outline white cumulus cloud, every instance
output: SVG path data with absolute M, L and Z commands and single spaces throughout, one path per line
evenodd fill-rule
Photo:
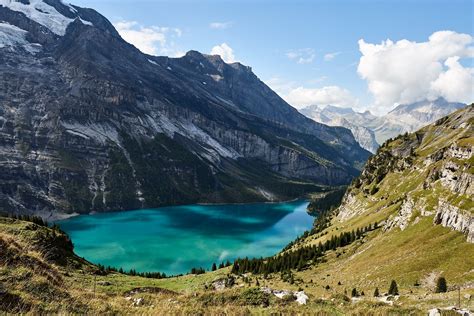
M 299 64 L 308 64 L 313 62 L 316 56 L 314 49 L 310 48 L 302 48 L 304 49 L 291 50 L 285 54 L 291 60 L 295 61 Z
M 363 39 L 359 40 L 359 49 L 362 54 L 358 67 L 358 74 L 367 81 L 370 93 L 374 96 L 375 102 L 374 106 L 380 111 L 390 110 L 396 103 L 409 103 L 425 99 L 432 99 L 443 97 L 452 102 L 473 102 L 474 89 L 473 68 L 463 66 L 459 61 L 464 58 L 472 60 L 474 53 L 472 35 L 458 33 L 451 31 L 440 31 L 432 34 L 426 42 L 413 42 L 405 39 L 395 42 L 388 39 L 378 44 L 366 43 Z
M 227 44 L 226 43 L 222 43 L 222 44 L 214 46 L 211 50 L 210 54 L 213 55 L 220 55 L 221 58 L 227 63 L 231 63 L 236 62 L 233 49 Z
M 467 103 L 473 101 L 473 82 L 474 68 L 463 67 L 459 62 L 459 57 L 456 56 L 448 58 L 444 64 L 448 68 L 445 72 L 441 73 L 437 79 L 431 83 L 431 88 L 434 94 L 442 96 L 448 100 L 453 101 L 461 100 Z
M 287 81 L 279 77 L 272 77 L 264 82 L 286 101 L 295 108 L 300 109 L 313 104 L 324 106 L 331 105 L 343 107 L 351 107 L 356 108 L 359 104 L 359 100 L 353 96 L 349 90 L 338 86 L 325 86 L 321 88 L 310 88 L 299 85 L 295 82 L 291 81 Z M 321 82 L 320 78 L 312 80 L 308 82 Z
M 163 54 L 175 57 L 184 55 L 184 53 L 178 49 L 177 49 L 173 39 L 180 37 L 183 32 L 178 28 L 152 26 L 146 27 L 135 21 L 121 21 L 114 24 L 115 27 L 123 39 L 133 45 L 146 54 L 155 55 Z
M 323 106 L 330 105 L 345 107 L 353 107 L 357 105 L 358 101 L 347 89 L 337 86 L 326 86 L 321 88 L 312 88 L 298 87 L 289 91 L 289 93 L 283 97 L 287 102 L 296 108 L 303 108 L 303 107 L 315 104 Z

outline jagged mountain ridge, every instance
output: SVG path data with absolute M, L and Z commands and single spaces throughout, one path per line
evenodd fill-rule
M 466 106 L 466 104 L 454 102 L 448 102 L 443 98 L 439 98 L 433 101 L 425 100 L 409 104 L 403 104 L 399 105 L 380 119 L 373 120 L 366 125 L 370 128 L 373 129 L 379 142 L 382 143 L 388 138 L 392 138 L 400 134 L 413 132 L 426 125 L 430 124 L 439 119 L 449 114 Z
M 83 212 L 156 206 L 176 203 L 261 201 L 291 198 L 308 191 L 320 190 L 322 185 L 337 185 L 349 182 L 358 172 L 357 168 L 369 155 L 359 147 L 348 130 L 316 123 L 299 114 L 258 79 L 249 68 L 238 63 L 226 64 L 217 56 L 205 55 L 192 51 L 181 58 L 156 57 L 143 54 L 120 37 L 109 21 L 93 10 L 65 4 L 57 0 L 1 0 L 0 8 L 0 39 L 5 39 L 0 48 L 0 123 L 0 169 L 3 176 L 0 180 L 0 207 L 4 210 L 23 213 L 30 212 L 47 217 L 60 211 Z
M 373 153 L 375 153 L 379 145 L 376 140 L 375 133 L 370 129 L 364 126 L 367 123 L 377 118 L 368 111 L 361 113 L 356 112 L 349 108 L 341 108 L 329 105 L 323 108 L 316 105 L 312 105 L 300 110 L 300 112 L 315 121 L 332 126 L 341 126 L 349 129 L 359 144 L 365 149 Z
M 395 137 L 401 134 L 413 132 L 449 114 L 466 106 L 465 104 L 454 102 L 449 102 L 442 98 L 431 101 L 425 100 L 409 104 L 401 104 L 385 115 L 381 116 L 376 116 L 367 111 L 362 113 L 357 112 L 350 108 L 343 108 L 332 106 L 327 106 L 323 108 L 316 105 L 309 106 L 299 111 L 315 121 L 334 126 L 342 126 L 350 129 L 361 146 L 366 149 L 374 153 L 378 146 L 386 141 L 387 139 Z

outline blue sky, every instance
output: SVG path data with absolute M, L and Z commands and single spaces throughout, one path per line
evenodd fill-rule
M 114 23 L 127 22 L 123 29 L 136 31 L 129 34 L 135 40 L 145 32 L 144 42 L 147 34 L 152 37 L 147 44 L 155 47 L 153 53 L 171 55 L 179 54 L 192 49 L 209 54 L 213 47 L 226 43 L 236 60 L 252 67 L 256 74 L 296 107 L 301 107 L 310 103 L 336 103 L 341 106 L 351 106 L 381 113 L 390 109 L 393 104 L 419 100 L 425 94 L 433 98 L 440 96 L 447 97 L 455 101 L 467 101 L 472 95 L 472 39 L 455 37 L 460 34 L 473 35 L 473 1 L 262 1 L 189 1 L 73 0 L 73 4 L 96 9 Z M 367 43 L 379 44 L 385 40 L 390 39 L 395 42 L 405 39 L 414 43 L 429 42 L 429 38 L 434 32 L 448 30 L 455 33 L 442 39 L 446 45 L 462 45 L 450 53 L 434 57 L 430 67 L 444 68 L 435 75 L 430 74 L 429 82 L 416 91 L 406 91 L 411 78 L 404 78 L 396 75 L 383 77 L 376 73 L 384 65 L 392 63 L 392 54 L 403 55 L 403 47 L 384 47 L 381 54 L 367 58 L 366 78 L 361 78 L 358 68 L 362 56 L 358 42 L 361 38 Z M 442 80 L 441 75 L 456 67 L 445 65 L 446 60 L 453 56 L 459 56 L 459 64 L 464 68 L 454 80 L 463 80 L 464 91 L 454 91 L 445 84 L 456 72 L 452 71 Z M 425 55 L 437 48 L 437 44 L 427 48 L 418 47 L 412 54 Z M 400 68 L 409 71 L 415 67 L 399 59 Z M 428 76 L 421 71 L 413 76 L 418 76 L 422 79 Z M 389 82 L 391 77 L 404 82 Z M 393 67 L 386 72 L 397 70 Z M 463 95 L 456 100 L 456 95 Z

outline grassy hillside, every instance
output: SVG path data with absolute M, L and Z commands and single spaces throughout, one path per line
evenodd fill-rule
M 67 237 L 58 231 L 31 223 L 7 218 L 0 218 L 0 249 L 2 253 L 0 265 L 0 310 L 5 312 L 24 313 L 60 313 L 141 314 L 166 315 L 170 313 L 187 314 L 225 314 L 229 315 L 281 313 L 291 315 L 295 313 L 329 315 L 365 314 L 369 311 L 378 315 L 388 315 L 421 314 L 432 306 L 452 306 L 457 300 L 456 292 L 434 294 L 423 286 L 415 287 L 409 279 L 398 278 L 401 297 L 393 306 L 372 297 L 373 290 L 377 285 L 382 293 L 388 289 L 389 271 L 366 268 L 366 261 L 371 255 L 358 256 L 372 242 L 385 243 L 382 237 L 369 236 L 361 242 L 327 254 L 326 262 L 301 271 L 293 270 L 294 280 L 290 282 L 283 274 L 276 273 L 265 276 L 248 274 L 232 276 L 236 283 L 231 287 L 220 290 L 214 289 L 213 282 L 229 279 L 230 267 L 203 274 L 161 279 L 152 279 L 115 273 L 101 273 L 97 267 L 74 255 L 67 245 Z M 307 305 L 300 305 L 291 298 L 280 299 L 260 291 L 261 287 L 283 290 L 303 290 L 309 297 Z M 365 292 L 365 298 L 356 302 L 349 299 L 352 287 Z M 380 272 L 369 278 L 361 278 L 370 269 Z M 385 260 L 389 250 L 376 256 L 377 260 Z M 474 294 L 473 289 L 463 289 L 461 294 Z M 453 237 L 462 244 L 459 235 Z M 63 245 L 56 248 L 48 248 L 52 245 Z M 463 297 L 463 305 L 468 304 Z M 452 276 L 447 275 L 449 283 Z
M 102 273 L 97 267 L 73 254 L 69 239 L 62 232 L 29 222 L 3 217 L 0 221 L 0 292 L 0 311 L 16 313 L 76 313 L 125 314 L 136 313 L 140 314 L 167 315 L 171 312 L 182 314 L 257 314 L 279 312 L 290 314 L 297 312 L 331 314 L 343 314 L 348 310 L 358 311 L 359 307 L 354 308 L 341 299 L 334 301 L 319 300 L 310 294 L 311 299 L 307 305 L 301 306 L 292 300 L 286 299 L 281 300 L 275 296 L 263 293 L 256 286 L 256 277 L 235 276 L 235 284 L 230 288 L 215 291 L 212 282 L 229 279 L 230 268 L 221 269 L 203 274 L 161 279 L 152 279 L 115 273 Z M 259 276 L 260 286 L 280 287 L 297 290 L 299 286 L 282 283 L 278 275 L 274 275 L 265 280 Z M 303 289 L 310 292 L 318 287 L 316 284 L 307 284 Z
M 350 290 L 354 287 L 372 295 L 376 287 L 387 290 L 391 279 L 396 279 L 402 294 L 412 297 L 418 297 L 425 302 L 415 304 L 422 307 L 432 306 L 431 299 L 446 298 L 442 305 L 455 305 L 455 291 L 459 286 L 462 292 L 474 293 L 474 246 L 472 237 L 474 206 L 473 196 L 474 184 L 473 166 L 474 138 L 474 108 L 472 105 L 412 134 L 403 135 L 385 143 L 368 162 L 361 176 L 352 183 L 343 199 L 342 205 L 335 211 L 329 227 L 302 240 L 293 246 L 293 250 L 320 244 L 343 232 L 365 227 L 372 223 L 378 223 L 380 228 L 366 233 L 362 239 L 326 254 L 325 261 L 295 274 L 305 280 L 314 277 L 323 285 L 329 285 L 330 289 L 325 294 Z M 449 294 L 434 294 L 435 282 L 439 276 L 444 276 L 448 281 Z M 446 209 L 452 212 L 446 224 L 436 218 L 445 214 Z M 474 307 L 474 301 L 464 301 L 464 306 Z

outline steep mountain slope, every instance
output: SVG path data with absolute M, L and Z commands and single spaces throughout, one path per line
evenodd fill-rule
M 386 231 L 396 228 L 404 229 L 415 221 L 427 216 L 434 217 L 434 223 L 450 227 L 466 234 L 468 242 L 474 242 L 474 223 L 473 219 L 474 203 L 472 199 L 474 192 L 473 158 L 474 132 L 474 107 L 470 105 L 464 109 L 456 112 L 412 134 L 405 134 L 386 144 L 368 161 L 360 177 L 355 179 L 344 199 L 338 215 L 341 220 L 347 220 L 362 213 L 366 213 L 373 201 L 384 200 L 383 204 L 378 203 L 377 211 L 391 210 L 395 211 L 387 220 L 385 224 Z
M 361 113 L 353 111 L 351 108 L 341 108 L 333 106 L 328 106 L 321 108 L 316 105 L 312 105 L 300 110 L 300 112 L 315 121 L 332 126 L 340 126 L 350 129 L 357 142 L 361 145 L 361 147 L 373 153 L 375 153 L 379 145 L 376 140 L 375 134 L 372 130 L 365 126 L 377 118 L 368 111 Z
M 414 133 L 401 136 L 382 145 L 374 156 L 369 159 L 360 177 L 356 178 L 345 194 L 341 205 L 335 212 L 328 226 L 297 242 L 294 249 L 323 243 L 345 232 L 357 231 L 362 237 L 326 254 L 323 261 L 296 275 L 304 279 L 324 275 L 324 282 L 336 292 L 348 287 L 373 293 L 374 289 L 387 287 L 391 279 L 396 280 L 403 295 L 434 298 L 440 297 L 433 294 L 436 279 L 440 276 L 446 277 L 452 294 L 458 287 L 473 292 L 474 272 L 474 182 L 474 105 L 470 105 Z M 446 296 L 446 305 L 453 305 L 454 297 L 450 303 Z M 317 209 L 317 203 L 312 207 Z
M 233 202 L 289 199 L 311 191 L 324 190 L 322 186 L 348 183 L 358 173 L 358 169 L 368 156 L 368 152 L 360 148 L 348 130 L 315 123 L 294 110 L 258 79 L 249 68 L 238 63 L 226 64 L 217 56 L 209 56 L 193 51 L 178 59 L 145 55 L 120 37 L 109 21 L 93 10 L 65 4 L 58 0 L 0 0 L 0 174 L 0 210 L 19 213 L 33 212 L 42 216 L 57 216 L 58 212 L 83 212 L 150 207 L 168 204 L 202 202 Z

